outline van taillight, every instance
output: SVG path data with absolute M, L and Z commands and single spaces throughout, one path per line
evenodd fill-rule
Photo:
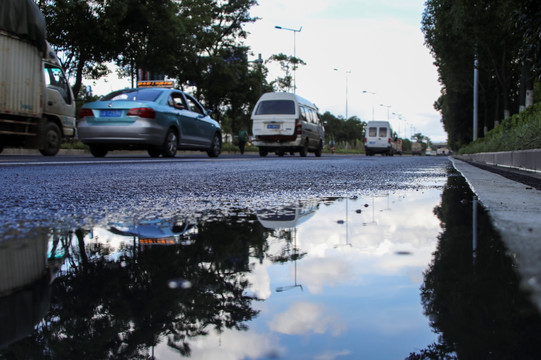
M 388 142 L 390 145 L 391 141 L 391 138 L 388 138 Z
M 78 116 L 79 119 L 89 116 L 94 116 L 94 115 L 91 109 L 83 108 L 81 109 L 80 110 Z
M 302 133 L 302 125 L 300 121 L 298 120 L 300 119 L 296 119 L 295 121 L 295 125 L 296 131 L 294 132 L 298 135 L 301 135 Z
M 127 116 L 137 116 L 141 118 L 154 118 L 157 116 L 156 115 L 155 111 L 151 108 L 132 108 L 127 112 Z
M 367 138 L 365 136 L 364 141 L 364 143 L 367 143 Z

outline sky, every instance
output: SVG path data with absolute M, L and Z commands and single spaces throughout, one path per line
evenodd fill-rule
M 440 95 L 437 70 L 433 64 L 434 60 L 424 42 L 424 36 L 421 30 L 421 20 L 424 9 L 424 0 L 258 0 L 259 5 L 251 9 L 251 15 L 261 19 L 244 27 L 249 33 L 246 43 L 252 49 L 254 61 L 260 53 L 264 60 L 275 54 L 295 55 L 306 63 L 295 72 L 296 93 L 316 104 L 322 113 L 328 111 L 337 116 L 346 117 L 357 116 L 363 121 L 388 119 L 401 138 L 407 138 L 419 132 L 436 142 L 448 140 L 441 121 L 441 116 L 432 106 Z M 277 67 L 271 69 L 269 81 L 283 75 Z M 302 31 L 279 30 L 275 26 Z
M 322 114 L 328 111 L 334 115 L 343 118 L 357 116 L 363 121 L 388 119 L 400 137 L 407 138 L 419 132 L 436 142 L 446 141 L 447 137 L 441 122 L 441 116 L 432 106 L 440 95 L 440 86 L 434 60 L 424 42 L 424 36 L 421 30 L 421 21 L 425 0 L 258 0 L 259 4 L 251 9 L 250 15 L 260 19 L 244 26 L 248 34 L 245 44 L 251 47 L 252 54 L 249 60 L 254 61 L 260 56 L 265 60 L 276 54 L 295 55 L 306 63 L 295 72 L 296 93 L 316 104 Z M 109 79 L 107 83 L 101 82 L 94 87 L 96 94 L 102 95 L 119 87 L 118 83 Z M 267 64 L 270 70 L 268 82 L 284 75 L 277 65 Z M 275 25 L 300 31 L 276 29 Z M 124 79 L 120 87 L 129 86 L 129 81 Z

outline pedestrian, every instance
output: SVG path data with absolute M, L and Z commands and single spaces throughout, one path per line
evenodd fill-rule
M 245 146 L 247 142 L 248 135 L 246 130 L 244 128 L 242 126 L 238 133 L 238 145 L 240 149 L 241 154 L 244 154 Z

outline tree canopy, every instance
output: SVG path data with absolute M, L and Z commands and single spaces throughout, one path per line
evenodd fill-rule
M 250 16 L 249 9 L 257 4 L 257 0 L 215 1 L 209 2 L 193 0 L 39 0 L 38 4 L 44 14 L 48 30 L 48 40 L 58 52 L 65 68 L 75 81 L 73 88 L 75 94 L 79 94 L 84 78 L 98 78 L 108 73 L 106 62 L 116 62 L 126 74 L 136 78 L 138 73 L 158 74 L 176 79 L 179 87 L 194 89 L 195 95 L 210 108 L 241 122 L 245 120 L 248 104 L 254 104 L 261 93 L 266 89 L 265 74 L 260 65 L 248 62 L 249 49 L 242 44 L 247 34 L 243 26 L 258 19 Z

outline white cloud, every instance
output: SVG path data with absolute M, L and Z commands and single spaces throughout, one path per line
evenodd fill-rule
M 293 304 L 283 313 L 276 315 L 270 322 L 269 326 L 271 330 L 281 333 L 291 335 L 299 335 L 322 334 L 328 333 L 333 336 L 339 336 L 345 329 L 345 325 L 339 321 L 338 317 L 334 315 L 330 309 L 320 304 L 304 302 L 298 302 Z

